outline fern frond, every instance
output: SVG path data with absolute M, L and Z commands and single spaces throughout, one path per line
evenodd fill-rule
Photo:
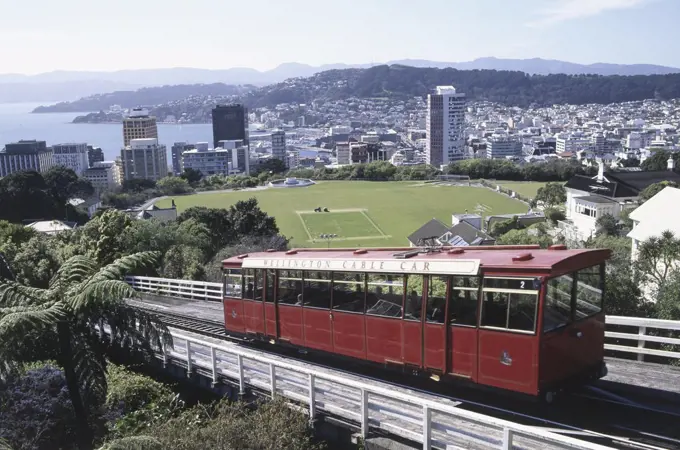
M 94 283 L 106 280 L 119 280 L 133 271 L 152 266 L 156 264 L 160 255 L 159 252 L 141 252 L 122 257 L 102 268 L 84 283 L 87 284 Z
M 48 290 L 26 286 L 12 281 L 4 280 L 0 280 L 0 305 L 7 307 L 23 305 L 37 305 L 46 301 L 50 295 L 50 291 Z
M 72 344 L 72 360 L 81 391 L 88 397 L 103 400 L 105 397 L 107 389 L 107 381 L 106 377 L 107 367 L 107 363 L 104 352 L 100 351 L 99 344 L 92 334 L 87 332 L 76 334 Z
M 121 438 L 110 442 L 101 447 L 99 450 L 163 450 L 164 448 L 160 441 L 150 436 L 131 436 L 129 437 Z
M 155 352 L 165 350 L 173 345 L 172 337 L 166 325 L 156 315 L 125 305 L 121 305 L 115 310 L 109 310 L 101 319 L 110 327 L 110 333 L 107 345 L 128 351 L 138 353 L 147 358 L 152 358 Z
M 83 314 L 88 311 L 99 310 L 109 307 L 113 307 L 127 299 L 137 297 L 137 292 L 129 285 L 125 282 L 120 280 L 101 280 L 94 282 L 89 282 L 82 287 L 78 286 L 70 292 L 66 301 L 75 314 Z
M 5 440 L 1 438 L 0 439 L 0 450 L 13 450 L 9 443 Z
M 98 268 L 97 263 L 91 258 L 81 255 L 75 255 L 64 262 L 58 270 L 51 282 L 49 286 L 53 289 L 80 283 L 90 277 L 97 272 Z
M 66 317 L 64 305 L 59 302 L 58 301 L 46 308 L 39 307 L 31 308 L 21 311 L 9 313 L 0 318 L 0 341 L 12 334 L 20 334 L 24 330 L 32 328 L 55 326 L 58 322 Z

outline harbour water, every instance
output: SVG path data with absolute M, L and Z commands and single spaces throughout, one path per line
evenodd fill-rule
M 120 149 L 123 143 L 122 124 L 75 124 L 71 123 L 75 117 L 85 113 L 59 113 L 31 114 L 32 110 L 41 104 L 31 103 L 14 103 L 12 104 L 0 104 L 0 149 L 4 144 L 24 139 L 46 140 L 48 146 L 61 143 L 85 143 L 102 148 L 106 159 L 111 160 L 120 155 Z M 212 124 L 158 124 L 159 142 L 167 146 L 168 158 L 170 158 L 170 149 L 174 142 L 194 143 L 203 141 L 212 142 Z M 304 154 L 310 152 L 301 152 L 301 156 L 309 156 Z

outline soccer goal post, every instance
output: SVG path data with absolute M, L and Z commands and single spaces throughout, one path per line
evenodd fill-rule
M 457 175 L 448 174 L 444 175 L 438 175 L 436 178 L 437 181 L 444 182 L 470 185 L 471 181 L 470 176 L 466 175 Z

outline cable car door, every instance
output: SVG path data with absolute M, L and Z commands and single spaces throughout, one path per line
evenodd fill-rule
M 446 315 L 447 294 L 449 291 L 450 277 L 444 276 L 430 275 L 426 277 L 425 313 L 423 319 L 423 356 L 425 369 L 429 369 L 443 373 L 446 371 L 447 359 L 447 333 L 445 321 Z

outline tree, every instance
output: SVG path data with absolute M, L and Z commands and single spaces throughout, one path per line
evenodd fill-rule
M 277 158 L 270 158 L 259 166 L 258 171 L 260 173 L 266 173 L 281 174 L 286 172 L 287 168 L 285 162 Z
M 600 217 L 596 219 L 596 234 L 597 236 L 601 235 L 616 236 L 618 235 L 619 226 L 618 221 L 613 215 L 609 214 L 604 214 Z
M 567 199 L 565 186 L 561 183 L 547 183 L 546 185 L 538 189 L 535 200 L 542 201 L 546 206 L 550 207 L 564 204 Z
M 229 212 L 230 220 L 235 231 L 242 236 L 248 235 L 253 236 L 268 236 L 277 234 L 279 231 L 274 217 L 269 216 L 259 208 L 258 202 L 256 198 L 251 198 L 247 200 L 237 202 L 229 208 Z
M 180 177 L 185 180 L 191 185 L 198 183 L 203 177 L 202 173 L 198 170 L 191 168 L 185 168 L 183 172 Z
M 96 237 L 95 254 L 96 260 L 102 265 L 109 264 L 122 255 L 125 251 L 122 240 L 125 232 L 132 224 L 132 219 L 125 213 L 115 210 L 106 211 L 93 222 L 91 229 L 95 229 L 97 233 Z
M 489 234 L 494 237 L 498 237 L 503 235 L 507 233 L 512 230 L 518 230 L 524 228 L 519 221 L 518 216 L 515 216 L 511 219 L 510 219 L 494 223 L 490 229 Z
M 59 205 L 65 205 L 68 200 L 75 197 L 90 197 L 95 192 L 90 181 L 79 177 L 73 170 L 64 166 L 54 166 L 47 171 L 43 176 L 45 181 L 46 187 L 51 195 Z
M 155 316 L 128 306 L 124 299 L 137 297 L 137 292 L 121 279 L 133 271 L 156 264 L 157 254 L 149 252 L 123 257 L 101 268 L 94 259 L 83 256 L 74 256 L 62 264 L 46 290 L 0 279 L 0 375 L 6 377 L 27 363 L 52 358 L 63 371 L 78 427 L 78 446 L 82 449 L 91 449 L 93 436 L 88 420 L 89 407 L 103 402 L 106 392 L 107 352 L 124 349 L 152 359 L 154 350 L 172 344 L 168 330 Z M 33 349 L 37 345 L 43 348 L 45 354 L 41 355 Z M 108 327 L 108 337 L 101 331 Z
M 636 158 L 626 158 L 620 160 L 619 163 L 622 167 L 626 168 L 633 167 L 639 167 L 640 165 L 640 160 Z
M 545 224 L 539 223 L 524 229 L 512 229 L 502 235 L 498 238 L 496 243 L 499 245 L 539 245 L 543 248 L 546 248 L 554 243 L 552 238 L 548 233 Z
M 677 167 L 678 157 L 680 156 L 675 153 L 671 153 L 665 150 L 659 150 L 655 151 L 653 155 L 643 161 L 640 166 L 643 171 L 663 171 L 668 170 L 668 159 L 672 157 L 675 162 Z
M 635 269 L 642 279 L 641 281 L 649 286 L 652 290 L 653 296 L 658 297 L 664 294 L 664 291 L 672 275 L 678 272 L 677 264 L 680 259 L 680 239 L 676 238 L 671 231 L 665 231 L 658 237 L 653 237 L 639 244 L 637 254 L 637 258 L 634 265 Z
M 666 187 L 671 187 L 676 188 L 680 187 L 677 182 L 669 181 L 663 181 L 658 183 L 653 184 L 644 189 L 640 194 L 639 199 L 640 204 L 645 202 L 654 196 L 661 191 Z
M 177 222 L 181 224 L 183 222 L 192 219 L 196 222 L 205 226 L 210 232 L 211 249 L 219 249 L 226 246 L 235 239 L 236 235 L 232 223 L 229 211 L 225 209 L 201 207 L 192 207 L 187 209 L 179 215 Z
M 146 190 L 152 189 L 156 187 L 156 182 L 152 180 L 145 179 L 139 178 L 131 178 L 123 181 L 122 188 L 123 192 L 136 193 L 140 193 Z
M 169 177 L 171 176 L 160 179 L 157 183 L 157 187 L 163 195 L 173 195 L 186 193 L 192 190 L 189 184 L 186 179 L 179 177 Z

